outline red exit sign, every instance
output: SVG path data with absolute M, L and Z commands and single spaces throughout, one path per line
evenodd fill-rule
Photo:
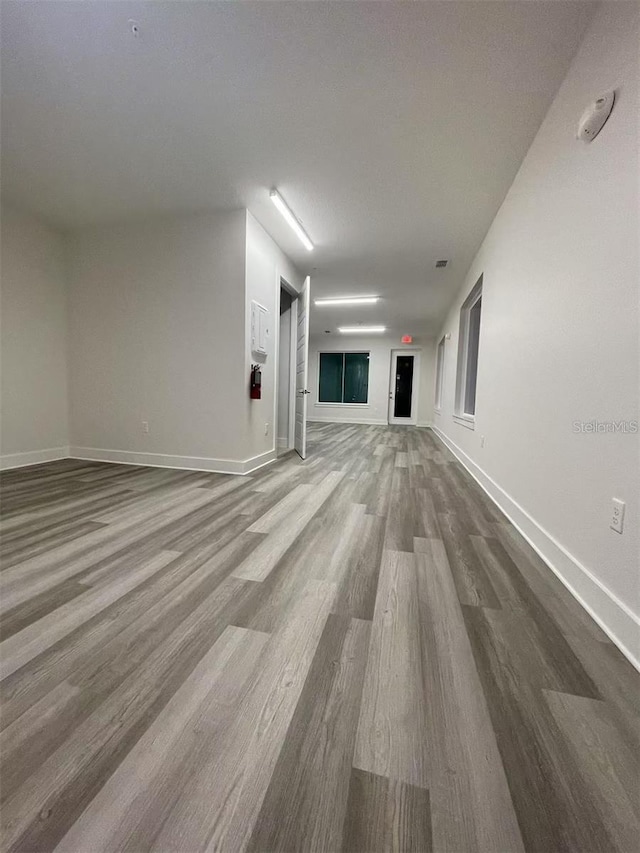
M 410 344 L 414 341 L 411 335 L 403 335 L 401 339 L 402 344 Z

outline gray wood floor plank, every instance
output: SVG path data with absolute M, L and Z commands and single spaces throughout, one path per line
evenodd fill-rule
M 354 618 L 369 620 L 373 619 L 380 567 L 382 558 L 385 524 L 383 519 L 377 516 L 366 515 L 358 519 L 358 524 L 353 541 L 353 547 L 346 558 L 348 565 L 339 582 L 334 605 L 334 612 L 352 616 Z
M 416 555 L 422 648 L 422 672 L 425 696 L 428 777 L 428 786 L 431 800 L 433 841 L 435 850 L 524 851 L 523 845 L 493 727 L 476 668 L 458 597 L 443 543 L 435 539 L 427 541 L 431 547 Z
M 541 852 L 558 850 L 601 851 L 616 850 L 615 844 L 598 812 L 593 796 L 581 778 L 567 742 L 552 715 L 540 686 L 540 671 L 525 669 L 524 656 L 514 657 L 513 647 L 521 636 L 516 619 L 511 626 L 512 615 L 463 605 L 465 620 L 508 780 L 515 809 L 526 850 Z M 504 628 L 508 618 L 510 629 Z
M 575 599 L 560 580 L 553 574 L 527 542 L 521 537 L 510 523 L 493 524 L 495 535 L 502 547 L 536 595 L 541 599 L 548 610 L 562 627 L 563 633 L 576 632 L 576 637 L 581 637 L 588 632 L 597 640 L 606 643 L 610 643 L 609 638 Z
M 292 512 L 288 518 L 284 518 L 266 537 L 247 560 L 234 571 L 235 576 L 246 580 L 261 581 L 265 579 L 322 505 L 329 497 L 343 478 L 343 472 L 330 472 L 316 488 Z
M 372 773 L 428 788 L 427 742 L 425 726 L 426 708 L 422 677 L 417 576 L 414 553 L 383 551 L 372 629 L 368 663 L 365 678 L 353 766 Z
M 591 796 L 616 850 L 633 850 L 638 844 L 638 828 L 640 821 L 640 756 L 634 743 L 627 742 L 621 737 L 614 718 L 604 702 L 551 691 L 545 691 L 545 697 L 555 720 L 568 743 L 583 783 L 590 790 Z
M 331 518 L 325 518 L 317 544 L 312 567 L 312 576 L 320 580 L 325 580 L 338 584 L 351 573 L 351 564 L 356 561 L 361 544 L 360 536 L 365 519 L 366 505 L 352 503 Z
M 602 699 L 606 702 L 608 713 L 615 718 L 617 731 L 625 742 L 632 745 L 632 750 L 640 757 L 640 687 L 638 683 L 638 674 L 631 664 L 611 642 L 604 643 L 594 639 L 591 631 L 584 631 L 581 635 L 571 630 L 565 632 L 569 644 L 585 670 L 597 686 Z M 569 619 L 568 626 L 572 624 Z
M 230 707 L 241 697 L 248 681 L 252 677 L 269 635 L 229 626 L 188 677 L 73 826 L 56 847 L 58 852 L 99 851 L 118 850 L 133 842 L 140 849 L 150 849 L 167 816 L 158 812 L 158 804 L 162 803 L 164 812 L 169 812 L 180 798 L 181 785 L 197 765 L 199 748 L 204 730 L 211 739 L 229 724 Z M 191 849 L 189 838 L 185 837 L 182 842 L 185 848 Z
M 438 521 L 442 539 L 444 543 L 458 593 L 461 603 L 488 607 L 499 609 L 501 605 L 489 575 L 475 553 L 467 530 L 456 513 L 438 514 Z
M 112 669 L 115 660 L 119 672 L 125 663 L 130 667 L 152 650 L 157 641 L 156 636 L 176 626 L 229 575 L 233 567 L 251 551 L 260 535 L 246 533 L 212 556 L 205 554 L 183 555 L 147 582 L 116 602 L 86 625 L 82 632 L 74 632 L 2 682 L 2 725 L 7 725 L 22 714 L 33 702 L 37 701 L 61 680 L 85 676 L 89 683 L 103 668 Z M 249 594 L 254 587 L 241 585 L 236 588 Z M 236 614 L 246 605 L 244 600 L 237 602 Z
M 248 528 L 249 532 L 264 533 L 269 533 L 279 524 L 286 523 L 293 512 L 305 499 L 314 489 L 310 484 L 299 484 L 286 494 L 275 506 L 270 509 Z
M 126 545 L 131 544 L 144 535 L 160 529 L 170 520 L 181 516 L 187 507 L 206 503 L 210 498 L 205 490 L 195 489 L 193 494 L 180 498 L 168 510 L 156 511 L 146 510 L 138 516 L 131 513 L 126 522 L 106 526 L 54 549 L 48 554 L 42 554 L 7 570 L 0 579 L 0 612 L 4 613 L 19 604 L 67 579 L 79 574 L 116 549 L 122 550 Z
M 225 628 L 220 616 L 237 596 L 242 581 L 232 579 L 228 587 L 203 602 L 164 639 L 145 655 L 143 662 L 132 669 L 129 663 L 123 663 L 121 673 L 114 669 L 107 675 L 97 666 L 98 683 L 94 687 L 97 694 L 89 705 L 90 715 L 83 707 L 74 731 L 4 802 L 1 816 L 6 849 L 21 848 L 37 849 L 42 846 L 44 836 L 57 842 L 79 816 L 132 746 L 165 705 L 177 688 Z M 88 681 L 74 681 L 91 697 L 91 690 Z
M 147 564 L 136 570 L 128 573 L 122 580 L 94 590 L 90 590 L 59 607 L 37 621 L 32 623 L 0 644 L 0 680 L 4 679 L 28 662 L 66 636 L 91 618 L 135 588 L 180 555 L 175 552 L 167 552 L 163 551 Z
M 397 780 L 386 778 L 353 768 L 350 783 L 342 849 L 343 853 L 395 853 L 399 851 L 406 853 L 430 853 L 433 849 L 431 832 L 429 791 Z
M 48 551 L 53 547 L 78 538 L 102 528 L 102 524 L 98 522 L 72 519 L 68 522 L 50 526 L 46 530 L 36 531 L 31 527 L 30 532 L 22 534 L 19 540 L 8 542 L 6 536 L 2 536 L 1 560 L 4 569 L 24 562 L 28 559 Z
M 73 579 L 63 582 L 57 586 L 23 602 L 3 615 L 0 621 L 0 642 L 5 640 L 37 620 L 53 612 L 74 598 L 86 592 L 87 587 Z
M 369 623 L 331 614 L 328 618 L 303 690 L 290 726 L 247 849 L 254 852 L 302 850 L 315 851 L 340 850 L 355 737 L 369 638 Z
M 532 590 L 498 542 L 477 537 L 470 537 L 475 543 L 477 552 L 486 569 L 491 570 L 495 588 L 502 584 L 504 599 L 510 606 L 495 612 L 485 612 L 485 618 L 494 626 L 497 635 L 511 636 L 510 651 L 519 666 L 528 672 L 531 680 L 542 687 L 599 699 L 597 687 L 573 652 L 566 638 L 548 610 Z
M 87 520 L 103 510 L 128 503 L 133 503 L 137 500 L 136 493 L 130 490 L 119 488 L 97 488 L 91 496 L 71 494 L 64 501 L 51 503 L 36 510 L 19 515 L 4 514 L 5 510 L 4 505 L 2 510 L 3 514 L 0 520 L 0 533 L 3 542 L 10 543 L 16 539 L 29 539 L 31 531 L 36 533 L 49 530 L 55 532 L 70 521 Z
M 259 676 L 238 707 L 234 722 L 227 731 L 224 743 L 218 745 L 212 757 L 192 779 L 184 796 L 166 821 L 154 845 L 157 850 L 180 850 L 186 833 L 192 840 L 192 849 L 236 851 L 246 849 L 254 826 L 328 616 L 335 591 L 333 585 L 309 580 L 286 626 L 274 635 L 265 649 Z
M 411 552 L 413 548 L 413 536 L 419 534 L 415 529 L 415 519 L 413 509 L 413 502 L 410 497 L 408 469 L 396 467 L 392 473 L 384 541 L 384 550 L 400 552 L 402 551 Z
M 58 728 L 60 718 L 65 716 L 69 706 L 80 696 L 80 688 L 65 681 L 60 681 L 52 690 L 30 706 L 22 715 L 4 728 L 0 733 L 0 754 L 2 758 L 2 786 L 0 790 L 0 798 L 4 801 L 10 791 L 15 791 L 30 774 L 30 769 L 38 765 L 46 754 L 46 748 L 52 726 Z

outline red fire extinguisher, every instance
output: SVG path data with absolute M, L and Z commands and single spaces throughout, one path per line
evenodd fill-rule
M 250 383 L 250 399 L 261 399 L 261 370 L 259 364 L 252 364 L 251 368 Z

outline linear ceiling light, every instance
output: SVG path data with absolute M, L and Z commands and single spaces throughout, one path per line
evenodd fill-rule
M 347 297 L 325 298 L 315 299 L 315 306 L 333 306 L 352 305 L 373 304 L 379 302 L 379 297 L 375 296 L 365 296 L 361 297 Z
M 339 332 L 344 334 L 361 333 L 382 333 L 386 331 L 386 326 L 355 326 L 353 327 L 339 327 L 338 330 Z
M 313 244 L 300 223 L 277 191 L 274 188 L 270 193 L 270 197 L 273 203 L 296 234 L 308 251 L 310 251 L 314 248 Z

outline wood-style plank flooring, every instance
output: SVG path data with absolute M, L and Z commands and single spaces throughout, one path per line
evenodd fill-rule
M 639 829 L 639 676 L 429 429 L 312 425 L 308 461 L 291 454 L 251 476 L 243 477 L 66 460 L 3 474 L 0 674 L 2 678 L 1 805 L 3 851 L 254 851 L 485 851 L 489 853 L 638 850 Z

